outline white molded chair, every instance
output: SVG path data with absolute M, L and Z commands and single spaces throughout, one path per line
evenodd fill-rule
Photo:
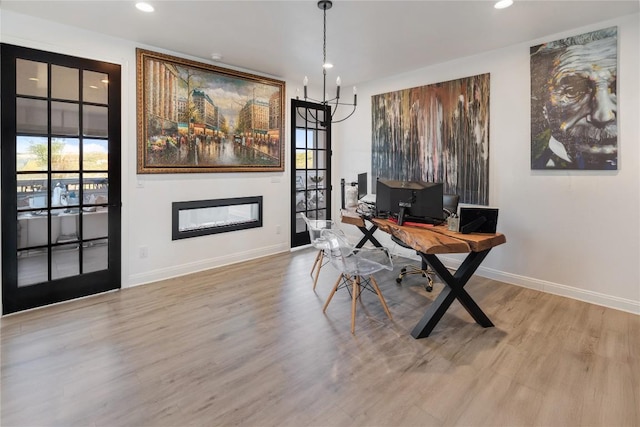
M 306 224 L 309 234 L 311 243 L 314 248 L 318 249 L 318 252 L 314 261 L 310 274 L 314 281 L 313 289 L 315 290 L 321 268 L 329 261 L 325 261 L 325 252 L 328 248 L 328 244 L 321 234 L 322 230 L 326 229 L 330 229 L 335 231 L 341 235 L 343 235 L 342 231 L 337 226 L 335 222 L 331 220 L 321 220 L 309 219 L 302 211 L 300 214 Z
M 320 233 L 328 246 L 327 252 L 329 256 L 331 265 L 341 272 L 323 308 L 324 313 L 337 290 L 343 287 L 349 290 L 352 300 L 351 332 L 355 333 L 356 300 L 360 297 L 363 290 L 369 290 L 377 295 L 387 315 L 391 319 L 392 317 L 373 274 L 382 270 L 393 270 L 393 264 L 387 248 L 356 248 L 348 242 L 344 236 L 331 229 L 325 229 Z

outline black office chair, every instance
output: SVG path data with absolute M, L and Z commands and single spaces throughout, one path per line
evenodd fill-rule
M 396 280 L 399 285 L 405 276 L 409 275 L 418 274 L 427 279 L 427 283 L 425 285 L 425 289 L 430 293 L 433 289 L 433 276 L 435 272 L 431 270 L 427 263 L 423 259 L 421 262 L 421 266 L 411 265 L 404 266 Z M 452 215 L 457 213 L 459 201 L 459 195 L 451 194 L 443 194 L 443 211 L 445 219 Z M 391 236 L 392 241 L 405 248 L 412 249 L 412 248 L 402 241 L 394 236 Z

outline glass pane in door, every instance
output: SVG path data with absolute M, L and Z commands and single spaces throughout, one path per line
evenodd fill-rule
M 108 74 L 85 70 L 83 73 L 83 91 L 84 101 L 99 104 L 107 104 L 108 100 Z
M 47 230 L 49 225 L 49 214 L 47 210 L 40 210 L 31 212 L 21 213 L 18 216 L 18 249 L 35 248 L 42 246 L 45 246 L 49 243 Z M 54 220 L 52 226 L 58 230 L 59 228 Z
M 86 242 L 83 246 L 83 272 L 88 273 L 96 271 L 104 270 L 108 268 L 108 239 L 103 239 L 101 240 Z
M 98 139 L 84 139 L 82 149 L 82 167 L 86 170 L 106 171 L 108 168 L 108 140 Z
M 108 203 L 108 181 L 106 173 L 86 173 L 83 178 L 82 184 L 84 205 L 86 206 L 106 204 Z
M 51 276 L 52 280 L 79 275 L 80 274 L 79 255 L 79 246 L 77 242 L 73 244 L 56 246 L 51 249 Z
M 82 229 L 83 231 L 82 235 L 84 240 L 108 237 L 108 207 L 100 207 L 92 211 L 90 210 L 82 212 L 82 223 L 83 221 Z
M 49 154 L 48 151 L 48 137 L 24 136 L 17 136 L 16 141 L 16 172 L 39 171 L 47 171 Z M 20 175 L 17 180 L 21 180 Z
M 83 109 L 83 136 L 104 137 L 108 137 L 108 107 L 91 106 L 85 105 Z
M 41 248 L 18 251 L 18 281 L 17 286 L 22 287 L 42 283 L 48 281 L 48 249 L 46 248 Z M 46 228 L 44 232 L 46 236 Z
M 24 98 L 16 98 L 16 127 L 18 133 L 43 134 L 47 134 L 48 130 L 48 124 L 47 101 L 43 100 Z
M 57 65 L 52 65 L 51 70 L 51 98 L 70 100 L 73 101 L 79 101 L 79 70 L 75 68 L 64 67 Z
M 16 61 L 16 95 L 22 95 L 40 97 L 46 97 L 48 90 L 48 70 L 47 63 L 32 61 L 18 58 Z
M 316 143 L 315 148 L 323 150 L 327 150 L 327 133 L 322 131 L 318 131 L 317 133 L 316 131 Z
M 76 171 L 80 168 L 79 159 L 79 140 L 76 138 L 51 138 L 51 151 L 50 155 L 51 159 L 51 170 L 56 171 Z M 57 178 L 64 179 L 63 174 Z
M 51 130 L 52 134 L 60 135 L 79 136 L 79 104 L 66 102 L 51 102 Z

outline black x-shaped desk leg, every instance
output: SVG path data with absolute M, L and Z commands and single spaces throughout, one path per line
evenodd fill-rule
M 364 235 L 355 247 L 359 249 L 364 246 L 367 241 L 371 241 L 374 246 L 378 247 L 382 247 L 382 245 L 374 236 L 374 232 L 378 229 L 377 225 L 373 224 L 368 230 L 365 225 L 364 227 L 358 226 L 358 227 Z
M 457 299 L 473 318 L 477 323 L 486 328 L 494 325 L 471 297 L 463 288 L 488 254 L 490 249 L 479 252 L 472 252 L 467 256 L 453 276 L 435 255 L 420 253 L 424 261 L 431 265 L 436 272 L 445 283 L 445 287 L 435 300 L 428 308 L 424 316 L 414 328 L 411 334 L 415 339 L 426 337 L 430 334 L 455 299 Z

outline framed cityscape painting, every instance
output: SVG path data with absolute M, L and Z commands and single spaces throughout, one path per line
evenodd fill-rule
M 255 75 L 141 49 L 137 49 L 137 173 L 142 174 L 166 173 L 229 172 L 267 172 L 284 170 L 284 156 L 283 113 L 285 85 L 283 81 Z

